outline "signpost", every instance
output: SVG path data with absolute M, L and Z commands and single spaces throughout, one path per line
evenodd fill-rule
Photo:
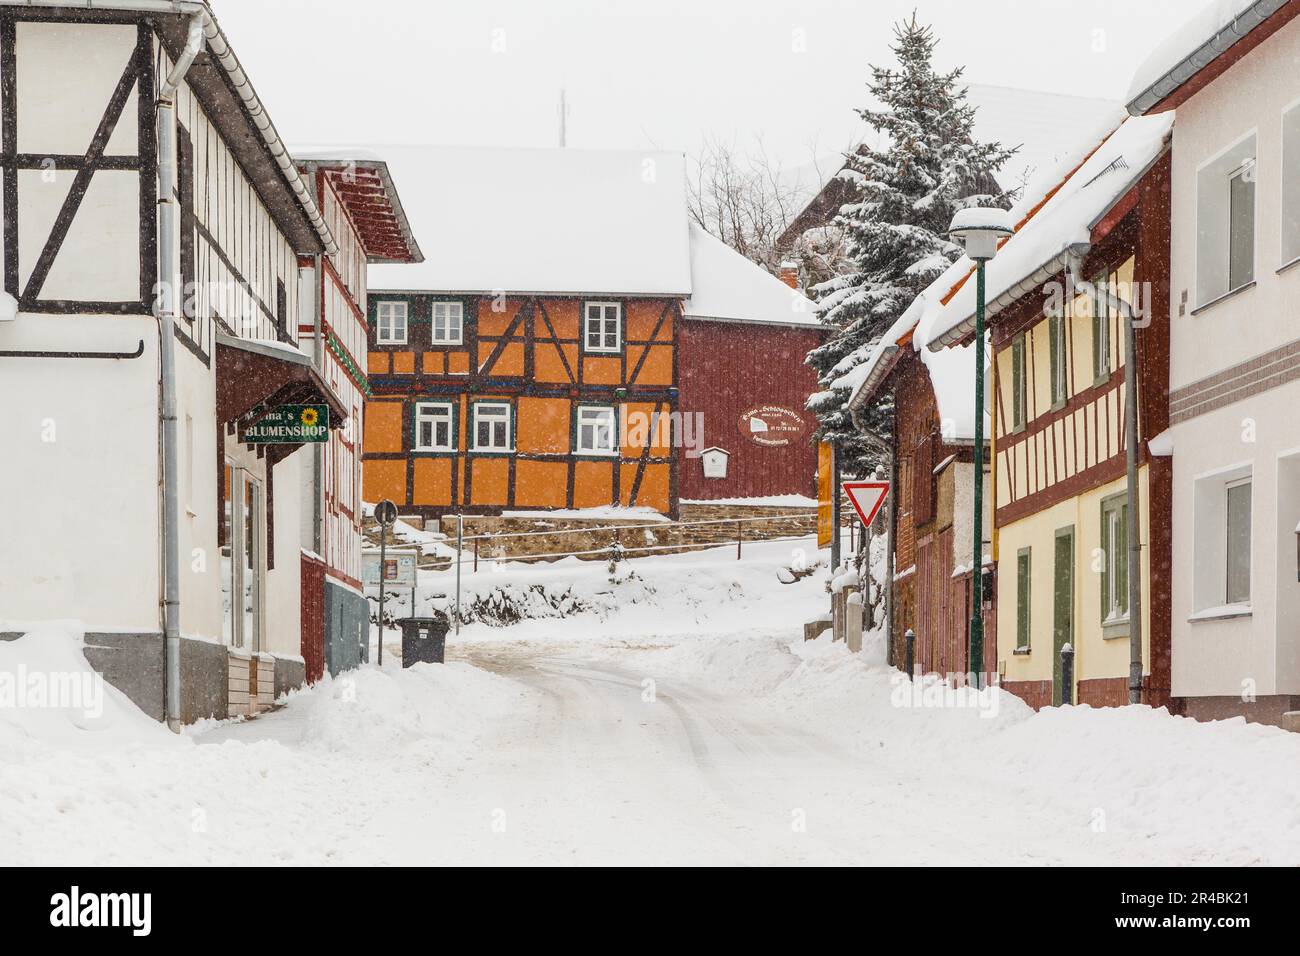
M 871 526 L 881 509 L 888 495 L 890 485 L 888 481 L 878 480 L 874 481 L 849 481 L 842 484 L 843 489 L 853 506 L 863 524 L 862 542 L 865 565 L 866 584 L 864 596 L 864 610 L 867 624 L 874 625 L 874 616 L 872 598 L 873 580 L 871 572 Z M 878 469 L 877 476 L 882 473 Z
M 270 444 L 283 443 L 294 444 L 327 442 L 329 433 L 329 406 L 324 404 L 282 405 L 257 413 L 262 415 L 252 424 L 241 430 L 241 441 L 254 444 Z
M 375 507 L 374 515 L 380 526 L 380 569 L 378 630 L 378 665 L 382 667 L 383 659 L 383 638 L 385 593 L 382 569 L 386 568 L 386 541 L 388 528 L 396 522 L 398 515 L 396 506 L 391 500 L 383 499 Z
M 890 486 L 888 481 L 849 481 L 842 484 L 843 489 L 866 528 L 874 521 L 886 499 Z

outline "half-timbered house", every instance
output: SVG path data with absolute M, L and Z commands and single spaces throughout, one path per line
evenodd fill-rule
M 622 506 L 676 515 L 684 468 L 710 498 L 701 459 L 706 448 L 731 454 L 731 482 L 717 481 L 712 487 L 754 495 L 811 491 L 814 463 L 801 410 L 804 344 L 817 336 L 809 300 L 729 250 L 706 249 L 704 259 L 721 272 L 710 285 L 693 272 L 693 244 L 716 241 L 687 225 L 684 158 L 676 153 L 595 150 L 414 148 L 385 150 L 408 198 L 406 205 L 428 255 L 420 267 L 377 266 L 370 271 L 368 371 L 373 393 L 366 407 L 364 490 L 367 500 L 392 499 L 406 511 L 430 516 Z M 770 447 L 739 448 L 742 427 L 770 431 Z M 745 350 L 750 362 L 709 369 L 718 349 Z M 792 462 L 759 478 L 770 460 Z M 785 347 L 761 347 L 782 338 Z
M 366 632 L 370 609 L 363 592 L 361 563 L 362 533 L 361 454 L 364 405 L 371 391 L 366 372 L 367 340 L 367 270 L 370 263 L 417 263 L 424 260 L 408 223 L 386 163 L 370 150 L 294 149 L 299 170 L 311 185 L 314 199 L 338 247 L 338 253 L 300 259 L 300 266 L 314 270 L 314 280 L 304 294 L 298 329 L 303 349 L 311 354 L 322 377 L 339 398 L 349 415 L 344 427 L 331 431 L 329 442 L 318 445 L 304 473 L 304 525 L 302 650 L 309 682 L 327 671 L 333 675 L 355 664 Z
M 0 554 L 0 631 L 14 637 L 32 620 L 76 619 L 84 623 L 87 658 L 148 713 L 176 720 L 250 712 L 304 677 L 299 640 L 301 607 L 300 440 L 260 444 L 251 435 L 272 408 L 308 405 L 342 428 L 349 412 L 299 347 L 300 257 L 337 253 L 333 237 L 233 51 L 205 4 L 192 2 L 30 3 L 0 2 L 0 161 L 3 190 L 2 260 L 11 321 L 0 321 L 0 442 L 7 466 L 0 470 L 0 499 L 6 502 Z M 156 306 L 165 317 L 176 311 L 174 367 L 167 373 Z M 175 418 L 165 414 L 167 391 L 160 383 L 174 384 Z M 158 191 L 171 178 L 172 141 L 177 175 L 170 197 Z M 169 585 L 163 570 L 173 562 L 178 571 Z
M 919 672 L 949 675 L 992 672 L 995 662 L 995 569 L 987 565 L 989 481 L 985 467 L 985 539 L 979 564 L 984 570 L 979 589 L 974 588 L 973 527 L 975 448 L 973 399 L 975 372 L 972 347 L 933 352 L 922 348 L 945 293 L 968 272 L 970 262 L 963 257 L 920 294 L 864 361 L 835 384 L 850 389 L 849 409 L 857 417 L 871 405 L 887 400 L 892 405 L 890 470 L 893 489 L 890 574 L 891 600 L 890 643 L 892 660 L 900 666 L 905 658 L 905 635 L 910 630 L 915 635 L 914 666 Z M 973 667 L 969 657 L 970 620 L 977 603 L 985 625 L 984 660 Z
M 1166 459 L 1153 456 L 1147 441 L 1167 427 L 1168 313 L 1168 118 L 1125 120 L 1116 130 L 1088 138 L 1034 207 L 1021 215 L 1016 231 L 987 266 L 989 333 L 993 355 L 991 389 L 994 556 L 998 566 L 997 664 L 1005 688 L 1037 707 L 1071 699 L 1097 706 L 1128 703 L 1130 657 L 1129 534 L 1137 534 L 1143 545 L 1140 561 L 1142 701 L 1160 705 L 1169 697 L 1170 470 Z M 968 278 L 947 294 L 925 340 L 930 348 L 969 343 L 974 328 L 975 282 Z M 1134 315 L 1138 405 L 1137 514 L 1129 515 L 1126 476 L 1125 312 Z M 1063 685 L 1062 648 L 1073 648 L 1074 686 Z

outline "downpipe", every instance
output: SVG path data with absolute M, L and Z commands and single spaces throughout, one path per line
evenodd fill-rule
M 1143 668 L 1142 643 L 1141 554 L 1138 467 L 1138 405 L 1136 375 L 1136 340 L 1135 319 L 1131 304 L 1107 290 L 1094 289 L 1095 294 L 1105 299 L 1110 307 L 1116 309 L 1123 319 L 1125 360 L 1126 498 L 1128 518 L 1126 524 L 1128 556 L 1127 576 L 1130 656 L 1128 694 L 1129 704 L 1140 704 Z M 1070 277 L 1076 286 L 1082 285 L 1082 264 L 1091 247 L 1084 243 L 1072 245 L 1069 250 Z
M 179 216 L 175 194 L 177 187 L 175 94 L 203 44 L 205 26 L 211 19 L 205 11 L 192 16 L 185 47 L 159 89 L 156 110 L 157 165 L 159 220 L 159 270 L 155 301 L 160 340 L 160 416 L 162 433 L 163 537 L 163 624 L 165 657 L 164 684 L 166 726 L 174 732 L 181 732 L 180 681 L 180 610 L 179 471 L 175 343 L 176 312 L 182 296 L 178 264 Z

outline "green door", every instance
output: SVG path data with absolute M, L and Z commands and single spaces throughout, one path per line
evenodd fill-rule
M 1064 644 L 1073 643 L 1074 547 L 1074 531 L 1073 526 L 1056 531 L 1054 554 L 1054 602 L 1053 625 L 1053 705 L 1060 705 L 1064 698 L 1061 653 Z

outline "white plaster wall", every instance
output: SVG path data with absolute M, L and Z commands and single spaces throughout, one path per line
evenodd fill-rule
M 1282 112 L 1300 99 L 1300 75 L 1294 67 L 1300 60 L 1300 21 L 1292 21 L 1177 110 L 1173 142 L 1171 234 L 1171 305 L 1172 309 L 1171 388 L 1175 389 L 1300 337 L 1300 268 L 1276 275 L 1283 263 L 1281 242 Z M 1250 132 L 1257 131 L 1256 238 L 1255 287 L 1191 315 L 1196 305 L 1197 169 Z M 1187 291 L 1186 315 L 1178 315 L 1182 292 Z
M 301 654 L 301 559 L 300 542 L 301 490 L 302 474 L 306 469 L 310 446 L 304 446 L 276 465 L 274 475 L 274 568 L 267 574 L 267 631 L 262 650 L 278 654 L 296 656 Z
M 0 358 L 0 445 L 6 458 L 0 470 L 0 618 L 10 621 L 78 617 L 91 626 L 159 631 L 158 530 L 157 332 L 152 318 L 22 315 L 14 322 L 0 323 L 0 350 L 133 351 L 143 339 L 144 356 L 130 361 Z
M 219 641 L 222 636 L 221 562 L 218 541 L 218 479 L 221 462 L 218 455 L 214 373 L 177 340 L 176 349 L 180 487 L 179 492 L 180 536 L 181 630 L 184 635 Z
M 1293 660 L 1300 637 L 1300 624 L 1290 617 L 1279 620 L 1277 609 L 1300 601 L 1300 585 L 1293 574 L 1279 580 L 1278 569 L 1282 555 L 1295 553 L 1294 535 L 1279 537 L 1277 496 L 1279 452 L 1300 445 L 1300 436 L 1295 427 L 1295 409 L 1300 406 L 1300 383 L 1293 383 L 1175 426 L 1173 528 L 1172 691 L 1175 696 L 1235 696 L 1241 694 L 1244 681 L 1252 681 L 1258 695 L 1300 692 L 1300 677 L 1292 665 L 1279 682 L 1278 657 Z M 1205 562 L 1217 559 L 1197 544 L 1195 487 L 1198 478 L 1207 478 L 1244 465 L 1250 466 L 1252 482 L 1251 616 L 1240 618 L 1190 621 L 1197 609 L 1196 573 L 1219 574 L 1218 568 L 1206 569 Z M 1217 528 L 1204 528 L 1201 534 L 1217 534 Z M 1256 441 L 1244 440 L 1253 429 Z
M 1284 169 L 1281 125 L 1283 111 L 1300 100 L 1300 22 L 1290 22 L 1177 110 L 1173 144 L 1171 247 L 1171 389 L 1176 389 L 1300 338 L 1300 268 L 1277 273 L 1283 263 L 1281 206 Z M 1278 609 L 1297 606 L 1295 575 L 1279 575 L 1284 550 L 1294 551 L 1295 544 L 1279 534 L 1278 455 L 1300 444 L 1295 412 L 1300 405 L 1300 383 L 1292 383 L 1174 426 L 1172 689 L 1174 696 L 1240 695 L 1244 681 L 1252 681 L 1258 694 L 1300 693 L 1300 667 L 1296 662 L 1300 626 L 1291 615 L 1279 618 Z M 1252 131 L 1257 137 L 1255 286 L 1191 315 L 1196 306 L 1197 218 L 1196 170 Z M 1195 478 L 1248 462 L 1253 472 L 1252 545 L 1252 616 L 1192 623 L 1198 562 L 1207 560 L 1196 547 Z M 1183 293 L 1187 295 L 1185 315 L 1178 314 Z

